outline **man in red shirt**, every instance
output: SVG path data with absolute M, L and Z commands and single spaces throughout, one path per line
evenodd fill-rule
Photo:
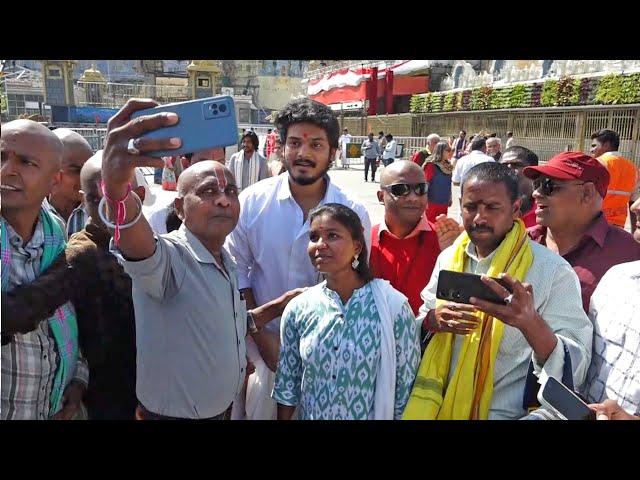
M 519 180 L 519 187 L 522 200 L 521 207 L 521 217 L 527 228 L 533 227 L 537 224 L 535 215 L 536 205 L 532 195 L 533 191 L 532 180 L 523 175 L 524 168 L 530 166 L 538 166 L 539 161 L 537 156 L 533 151 L 521 146 L 515 146 L 507 148 L 503 153 L 499 162 L 506 165 L 517 173 Z
M 385 204 L 385 214 L 383 222 L 373 227 L 371 244 L 370 265 L 375 277 L 382 278 L 389 281 L 392 286 L 407 296 L 414 313 L 417 314 L 422 302 L 420 294 L 428 282 L 440 251 L 450 245 L 461 232 L 461 228 L 455 220 L 440 216 L 435 224 L 428 221 L 425 212 L 427 204 L 427 186 L 423 170 L 415 163 L 408 161 L 399 161 L 391 164 L 382 171 L 378 199 Z
M 553 157 L 543 166 L 524 168 L 524 175 L 534 180 L 534 189 L 533 196 L 537 203 L 536 218 L 539 225 L 529 229 L 529 235 L 535 241 L 546 246 L 563 257 L 573 268 L 579 278 L 584 309 L 588 313 L 591 296 L 603 275 L 613 266 L 622 263 L 640 260 L 640 244 L 634 241 L 632 235 L 620 228 L 609 224 L 603 215 L 602 204 L 607 192 L 610 177 L 607 168 L 595 158 L 580 152 L 563 152 Z

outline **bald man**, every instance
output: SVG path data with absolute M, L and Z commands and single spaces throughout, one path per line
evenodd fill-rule
M 216 147 L 209 149 L 202 150 L 194 153 L 187 153 L 181 156 L 180 161 L 176 163 L 176 174 L 178 178 L 182 171 L 192 165 L 204 160 L 214 160 L 224 164 L 226 163 L 225 155 L 226 147 Z
M 82 229 L 86 223 L 87 215 L 83 208 L 82 197 L 80 190 L 80 172 L 83 165 L 93 154 L 92 148 L 84 137 L 72 130 L 65 128 L 58 128 L 52 132 L 61 140 L 63 147 L 63 153 L 60 174 L 60 181 L 55 184 L 52 189 L 45 206 L 47 206 L 66 223 L 67 237 Z
M 173 202 L 162 208 L 155 210 L 148 214 L 147 219 L 153 231 L 157 234 L 165 234 L 180 228 L 182 222 L 179 218 Z M 188 153 L 182 156 L 180 164 L 181 164 L 178 181 L 182 172 L 190 166 L 206 160 L 215 160 L 225 165 L 225 147 L 204 150 L 193 153 Z
M 37 279 L 30 284 L 21 286 L 2 297 L 3 314 L 5 306 L 13 311 L 10 327 L 28 330 L 35 328 L 34 321 L 40 316 L 49 314 L 59 306 L 71 300 L 77 313 L 80 346 L 91 367 L 91 379 L 85 397 L 89 418 L 101 420 L 120 420 L 133 419 L 137 402 L 135 394 L 135 320 L 131 289 L 131 280 L 109 249 L 111 233 L 98 215 L 98 207 L 102 194 L 100 189 L 102 157 L 102 151 L 98 151 L 84 165 L 80 173 L 80 182 L 84 199 L 84 207 L 89 216 L 85 227 L 70 238 L 64 254 Z M 145 192 L 144 185 L 138 185 L 133 177 L 134 191 L 143 199 Z
M 393 162 L 382 171 L 380 182 L 380 189 L 377 193 L 378 198 L 385 207 L 384 221 L 372 228 L 370 263 L 374 276 L 388 280 L 394 288 L 406 295 L 415 314 L 417 314 L 422 302 L 420 294 L 428 282 L 440 251 L 450 245 L 457 235 L 459 228 L 456 223 L 455 234 L 451 234 L 446 217 L 441 216 L 438 227 L 427 220 L 425 212 L 427 205 L 427 185 L 423 169 L 412 161 L 401 161 Z
M 59 222 L 49 210 L 41 206 L 45 198 L 60 180 L 60 171 L 64 148 L 59 138 L 47 128 L 31 120 L 17 120 L 3 125 L 0 133 L 1 167 L 2 293 L 10 292 L 20 285 L 31 283 L 65 250 L 65 232 Z M 4 419 L 70 419 L 78 413 L 81 407 L 81 399 L 88 381 L 88 370 L 86 362 L 79 355 L 76 313 L 71 304 L 65 303 L 49 317 L 38 318 L 36 329 L 23 333 L 5 333 L 6 322 L 2 326 L 2 379 L 0 417 Z M 8 320 L 14 312 L 3 309 L 3 317 Z
M 240 210 L 236 180 L 229 169 L 216 161 L 202 161 L 184 170 L 178 181 L 178 195 L 175 201 L 176 210 L 183 223 L 179 230 L 155 237 L 145 218 L 139 215 L 140 207 L 133 196 L 127 194 L 131 174 L 136 167 L 159 167 L 163 161 L 145 156 L 151 150 L 178 148 L 182 141 L 178 138 L 153 140 L 140 137 L 143 133 L 177 123 L 177 114 L 163 113 L 131 120 L 134 111 L 158 105 L 152 100 L 131 99 L 109 122 L 102 166 L 102 174 L 107 198 L 125 201 L 127 214 L 122 223 L 133 223 L 121 231 L 119 245 L 113 243 L 112 250 L 132 279 L 132 293 L 136 316 L 137 368 L 137 419 L 222 419 L 244 384 L 246 363 L 245 337 L 248 328 L 257 329 L 281 313 L 283 306 L 275 303 L 254 309 L 249 318 L 237 284 L 234 261 L 223 247 L 226 237 L 236 226 Z M 130 139 L 140 154 L 133 155 L 127 147 Z M 109 209 L 109 218 L 113 223 L 113 212 Z

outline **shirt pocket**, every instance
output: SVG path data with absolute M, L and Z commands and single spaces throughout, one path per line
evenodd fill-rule
M 240 297 L 240 293 L 236 288 L 234 291 L 234 304 L 236 305 L 235 314 L 236 328 L 238 333 L 239 339 L 242 338 L 243 339 L 247 334 L 247 315 L 246 300 Z

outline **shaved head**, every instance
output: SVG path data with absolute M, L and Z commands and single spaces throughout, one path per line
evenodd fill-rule
M 102 197 L 102 192 L 100 187 L 102 176 L 102 150 L 101 149 L 85 162 L 80 172 L 80 179 L 81 189 L 83 196 L 84 207 L 89 215 L 91 223 L 105 227 L 99 216 L 98 211 L 99 203 Z
M 46 150 L 46 155 L 40 155 L 42 161 L 49 165 L 56 171 L 60 170 L 63 155 L 64 147 L 62 143 L 54 133 L 46 127 L 34 121 L 26 119 L 19 119 L 3 124 L 0 133 L 0 140 L 3 149 L 11 149 L 17 138 L 24 139 L 26 142 L 38 144 L 32 146 L 39 146 L 43 154 Z
M 49 194 L 60 179 L 60 171 L 63 152 L 63 145 L 56 135 L 47 128 L 36 122 L 24 119 L 20 119 L 2 125 L 0 133 L 0 149 L 2 153 L 1 173 L 2 195 L 2 213 L 5 218 L 11 217 L 10 223 L 15 226 L 19 220 L 29 223 L 36 218 L 41 205 L 45 197 Z
M 61 128 L 51 132 L 62 142 L 63 148 L 63 153 L 61 169 L 60 182 L 56 184 L 52 190 L 49 200 L 63 218 L 67 219 L 73 209 L 82 202 L 80 179 L 80 172 L 84 164 L 93 154 L 92 150 L 88 142 L 79 134 L 69 129 Z
M 424 214 L 428 203 L 427 193 L 421 196 L 414 191 L 405 196 L 395 196 L 385 189 L 388 185 L 401 184 L 414 185 L 426 182 L 423 169 L 414 162 L 406 160 L 398 160 L 384 168 L 380 180 L 380 189 L 377 193 L 378 199 L 385 205 L 385 222 L 390 231 L 399 238 L 403 238 L 414 229 Z
M 92 223 L 104 226 L 99 216 L 98 211 L 99 202 L 102 198 L 101 182 L 102 178 L 102 160 L 103 150 L 99 150 L 85 162 L 80 172 L 80 184 L 84 199 L 83 199 L 85 208 L 89 214 Z M 132 189 L 143 202 L 146 194 L 144 186 L 139 185 L 134 171 L 131 180 Z
M 102 157 L 102 150 L 99 150 L 98 152 L 88 159 L 81 169 L 80 176 L 81 188 L 85 193 L 90 192 L 99 191 L 99 186 L 101 179 Z
M 177 214 L 187 228 L 205 244 L 211 242 L 222 245 L 227 235 L 232 232 L 237 223 L 240 211 L 240 205 L 238 197 L 238 189 L 232 172 L 220 162 L 207 160 L 197 163 L 184 170 L 178 179 L 178 195 L 174 201 L 174 207 Z
M 380 188 L 398 182 L 401 177 L 409 176 L 413 178 L 422 178 L 416 182 L 424 182 L 425 180 L 424 172 L 422 168 L 414 162 L 405 160 L 398 160 L 385 167 L 380 178 Z
M 75 131 L 65 128 L 58 128 L 52 132 L 59 138 L 62 143 L 64 148 L 63 157 L 63 169 L 65 164 L 76 160 L 81 162 L 83 164 L 86 160 L 92 156 L 93 152 L 91 147 L 87 140 Z
M 227 184 L 236 184 L 235 179 L 231 171 L 223 164 L 217 161 L 209 160 L 204 160 L 196 163 L 183 171 L 178 180 L 177 188 L 179 197 L 184 197 L 188 191 L 192 189 L 198 182 L 208 176 L 212 175 L 216 178 L 221 189 L 225 188 Z

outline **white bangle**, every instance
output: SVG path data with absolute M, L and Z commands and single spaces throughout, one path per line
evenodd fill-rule
M 119 225 L 120 230 L 128 228 L 132 226 L 138 222 L 142 215 L 142 202 L 138 195 L 133 191 L 129 193 L 137 200 L 138 204 L 139 210 L 137 214 L 133 220 L 127 224 Z M 114 229 L 116 228 L 116 224 L 109 221 L 106 217 L 103 211 L 103 208 L 107 200 L 103 195 L 98 206 L 98 211 L 100 218 L 105 225 L 109 228 Z

